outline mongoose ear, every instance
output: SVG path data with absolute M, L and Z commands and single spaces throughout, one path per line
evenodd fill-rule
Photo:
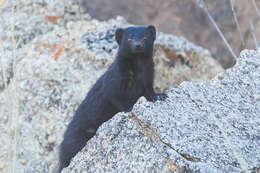
M 156 30 L 155 26 L 151 25 L 149 25 L 148 28 L 149 32 L 150 31 L 154 41 L 156 38 Z
M 122 28 L 118 28 L 115 33 L 115 38 L 118 44 L 120 45 L 122 39 L 123 33 L 123 29 Z

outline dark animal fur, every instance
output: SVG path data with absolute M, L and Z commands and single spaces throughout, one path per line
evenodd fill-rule
M 156 31 L 154 26 L 150 26 L 146 27 L 142 26 L 136 27 L 129 27 L 125 29 L 120 28 L 116 30 L 116 40 L 119 45 L 118 53 L 114 62 L 108 69 L 105 74 L 103 74 L 89 92 L 84 100 L 78 108 L 64 135 L 64 139 L 60 146 L 60 153 L 59 160 L 60 158 L 59 173 L 65 167 L 69 165 L 70 161 L 85 145 L 90 138 L 94 136 L 99 126 L 104 122 L 110 119 L 118 112 L 127 112 L 132 110 L 133 106 L 140 97 L 143 96 L 149 101 L 163 100 L 168 96 L 165 94 L 156 94 L 153 89 L 154 65 L 152 57 L 153 55 L 153 47 L 156 36 Z

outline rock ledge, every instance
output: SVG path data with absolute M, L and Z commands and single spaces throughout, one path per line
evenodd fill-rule
M 63 170 L 63 173 L 90 172 L 183 172 L 207 172 L 215 173 L 220 172 L 255 172 L 260 166 L 260 119 L 259 115 L 260 111 L 260 51 L 244 50 L 241 54 L 239 59 L 234 67 L 226 72 L 219 75 L 210 81 L 205 83 L 184 82 L 177 88 L 168 90 L 169 100 L 162 102 L 150 103 L 141 99 L 135 106 L 134 111 L 131 115 L 120 113 L 104 124 L 99 129 L 97 135 L 90 140 L 82 151 L 76 155 L 69 167 Z

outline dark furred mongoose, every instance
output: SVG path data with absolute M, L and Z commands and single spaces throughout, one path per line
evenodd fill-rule
M 102 75 L 91 89 L 83 101 L 78 108 L 73 118 L 69 124 L 64 135 L 64 139 L 60 146 L 59 164 L 59 173 L 65 167 L 69 165 L 70 161 L 85 145 L 90 138 L 94 136 L 99 126 L 104 122 L 110 119 L 118 112 L 127 112 L 132 110 L 133 106 L 140 97 L 143 96 L 149 101 L 164 100 L 168 96 L 165 94 L 155 94 L 153 87 L 154 71 L 153 52 L 154 42 L 156 38 L 156 30 L 154 26 L 138 26 L 134 27 L 129 27 L 124 29 L 118 28 L 115 33 L 116 40 L 119 46 L 118 52 L 114 62 L 110 66 L 106 72 Z

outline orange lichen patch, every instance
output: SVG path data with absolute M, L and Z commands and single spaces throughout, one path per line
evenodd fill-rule
M 179 166 L 172 161 L 171 159 L 167 158 L 166 159 L 168 163 L 168 168 L 170 172 L 173 172 L 179 170 Z
M 165 45 L 160 44 L 156 44 L 155 47 L 155 51 L 163 52 L 165 59 L 168 63 L 174 66 L 177 62 L 181 62 L 181 64 L 186 64 L 188 66 L 193 66 L 190 63 L 189 58 L 186 53 L 187 52 L 177 52 L 171 49 Z
M 177 57 L 177 55 L 176 51 L 172 50 L 165 45 L 159 44 L 155 44 L 155 49 L 161 48 L 165 53 L 167 58 L 172 61 L 175 61 Z
M 21 161 L 21 163 L 20 161 L 21 165 L 25 166 L 26 164 L 27 166 L 27 162 L 25 161 Z
M 60 44 L 53 43 L 55 44 L 51 44 L 44 42 L 37 42 L 37 46 L 39 47 L 43 47 L 43 48 L 48 50 L 52 52 L 56 52 L 54 54 L 54 60 L 55 58 L 56 62 L 62 53 L 65 47 L 65 44 L 69 42 L 65 40 L 63 40 L 63 42 L 62 40 Z M 41 50 L 40 52 L 42 52 Z
M 57 24 L 58 19 L 64 18 L 63 17 L 63 15 L 59 16 L 57 16 L 45 15 L 45 18 L 54 24 Z
M 63 47 L 59 47 L 55 53 L 54 55 L 54 59 L 57 61 L 63 50 Z
M 54 51 L 58 48 L 58 44 L 51 44 L 38 42 L 37 45 L 37 46 L 42 47 L 44 47 L 46 49 L 51 49 L 49 50 Z

